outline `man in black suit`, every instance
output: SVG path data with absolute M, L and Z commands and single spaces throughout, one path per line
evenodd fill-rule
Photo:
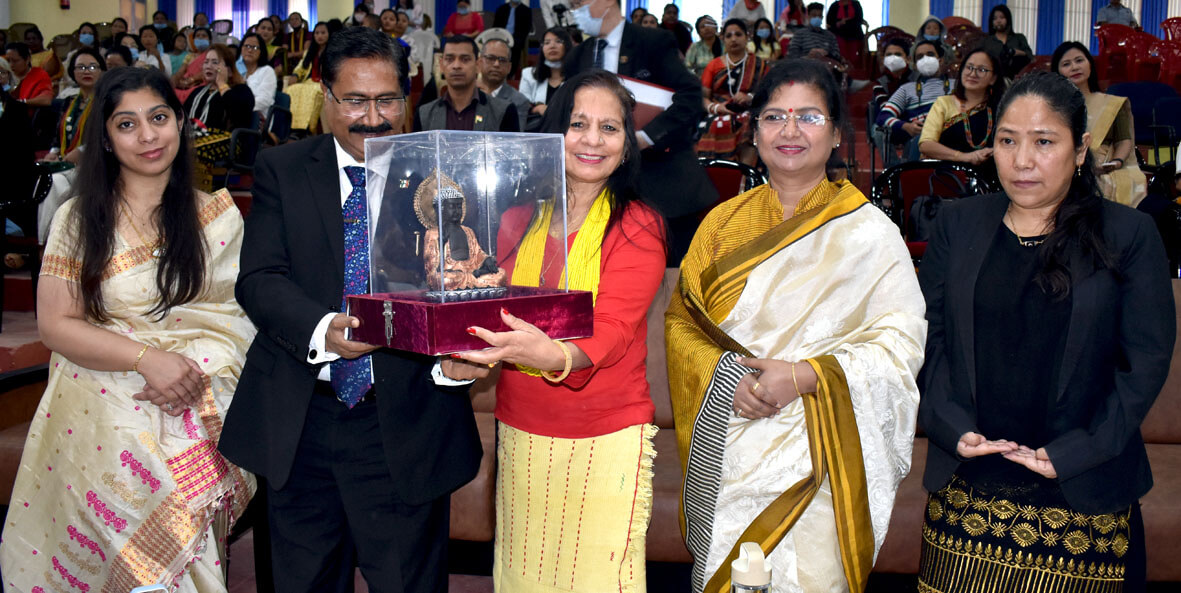
M 528 46 L 528 40 L 532 27 L 532 8 L 518 0 L 511 0 L 497 8 L 495 13 L 493 27 L 506 28 L 513 37 L 513 43 L 511 52 L 512 62 L 512 73 L 518 73 L 523 64 L 522 57 Z
M 670 265 L 677 264 L 686 250 L 696 228 L 696 212 L 718 200 L 718 195 L 704 169 L 697 163 L 694 148 L 697 127 L 704 115 L 701 81 L 689 71 L 680 57 L 673 36 L 665 30 L 644 28 L 624 21 L 618 0 L 573 0 L 572 15 L 587 39 L 571 51 L 564 64 L 567 78 L 592 68 L 600 68 L 647 83 L 669 88 L 674 91 L 672 105 L 637 132 L 641 149 L 642 169 L 639 186 L 642 197 L 654 206 L 669 220 L 670 238 Z
M 335 34 L 321 56 L 324 118 L 334 132 L 261 152 L 256 165 L 252 210 L 247 220 L 236 297 L 260 331 L 250 348 L 219 446 L 226 458 L 266 479 L 276 590 L 285 592 L 353 591 L 353 566 L 359 566 L 372 591 L 445 591 L 450 493 L 471 479 L 478 469 L 481 448 L 466 387 L 445 377 L 472 378 L 483 371 L 423 356 L 373 347 L 348 340 L 346 329 L 360 325 L 356 318 L 340 313 L 344 295 L 368 291 L 368 230 L 364 178 L 385 173 L 364 168 L 364 138 L 389 135 L 402 128 L 405 104 L 393 42 L 387 35 L 360 26 Z

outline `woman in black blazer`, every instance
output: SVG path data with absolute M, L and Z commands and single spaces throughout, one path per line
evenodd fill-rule
M 1153 482 L 1139 427 L 1166 379 L 1176 333 L 1172 290 L 1163 246 L 1150 217 L 1101 198 L 1092 169 L 1084 97 L 1065 77 L 1043 72 L 1019 80 L 999 104 L 995 156 L 1003 193 L 954 202 L 942 210 L 918 276 L 926 298 L 929 326 L 919 419 L 930 440 L 924 484 L 931 493 L 925 517 L 919 591 L 978 591 L 986 584 L 1004 591 L 1129 591 L 1144 587 L 1143 529 L 1138 502 Z

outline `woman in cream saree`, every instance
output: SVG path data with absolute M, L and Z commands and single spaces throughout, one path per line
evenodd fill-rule
M 254 477 L 227 462 L 216 450 L 224 414 L 234 393 L 246 349 L 256 330 L 233 298 L 243 220 L 228 193 L 195 195 L 182 183 L 180 192 L 196 200 L 195 216 L 206 250 L 203 280 L 197 297 L 172 307 L 162 316 L 154 311 L 161 299 L 156 272 L 176 242 L 144 242 L 139 230 L 120 221 L 101 279 L 101 294 L 107 321 L 85 321 L 60 316 L 55 300 L 85 287 L 82 233 L 95 227 L 81 222 L 82 196 L 66 202 L 56 214 L 45 250 L 40 291 L 55 291 L 53 298 L 41 293 L 43 338 L 54 346 L 48 384 L 29 430 L 0 546 L 0 564 L 6 591 L 124 593 L 140 585 L 163 584 L 176 591 L 226 591 L 224 549 L 230 525 L 243 512 L 255 490 Z M 186 402 L 173 403 L 152 388 L 155 367 L 180 356 L 200 371 Z M 150 76 L 159 93 L 178 114 L 181 108 L 160 71 L 125 68 L 103 77 L 96 100 L 101 108 L 105 83 Z M 79 351 L 79 343 L 100 344 L 105 352 Z M 122 370 L 99 371 L 103 360 L 111 360 Z M 99 146 L 106 142 L 97 129 L 87 136 Z M 129 221 L 135 205 L 120 204 Z M 176 133 L 177 118 L 161 124 Z M 80 171 L 94 171 L 84 159 Z M 57 348 L 75 353 L 68 359 Z M 191 157 L 190 149 L 177 158 Z
M 680 282 L 666 316 L 669 376 L 680 457 L 685 476 L 681 526 L 694 559 L 693 592 L 729 592 L 731 563 L 741 542 L 759 542 L 773 568 L 773 592 L 862 590 L 885 534 L 898 484 L 909 471 L 918 399 L 914 377 L 921 365 L 925 337 L 924 304 L 909 257 L 896 227 L 849 183 L 824 180 L 823 165 L 840 133 L 827 127 L 840 125 L 842 108 L 835 83 L 823 66 L 793 59 L 775 67 L 756 93 L 753 109 L 760 115 L 755 136 L 772 181 L 718 205 L 704 220 L 683 263 Z M 768 412 L 750 407 L 750 393 L 767 403 Z

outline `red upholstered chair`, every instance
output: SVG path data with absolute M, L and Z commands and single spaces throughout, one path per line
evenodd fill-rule
M 1123 82 L 1130 80 L 1129 71 L 1132 64 L 1132 57 L 1128 53 L 1128 47 L 1126 40 L 1134 34 L 1135 30 L 1128 26 L 1116 24 L 1103 24 L 1095 27 L 1095 31 L 1099 44 L 1099 49 L 1095 56 L 1097 73 L 1100 80 L 1107 80 L 1112 83 Z
M 897 165 L 886 170 L 875 181 L 872 187 L 870 202 L 885 212 L 899 227 L 901 232 L 907 240 L 907 246 L 913 259 L 918 262 L 926 251 L 927 242 L 911 241 L 907 236 L 907 223 L 912 205 L 917 197 L 923 195 L 933 195 L 943 198 L 958 198 L 999 191 L 971 165 L 949 161 L 923 160 Z M 939 183 L 933 180 L 940 173 L 953 175 L 960 182 L 961 188 L 952 183 Z
M 1051 56 L 1034 56 L 1033 60 L 1028 64 L 1016 75 L 1015 80 L 1018 80 L 1030 73 L 1036 71 L 1052 71 L 1051 60 Z
M 958 55 L 962 56 L 974 49 L 982 42 L 986 35 L 982 29 L 971 23 L 965 24 L 958 24 L 948 27 L 945 39 L 948 44 L 955 48 Z
M 1160 71 L 1158 81 L 1169 85 L 1179 92 L 1181 92 L 1181 41 L 1165 41 L 1156 46 L 1161 62 Z
M 706 171 L 717 191 L 719 196 L 719 200 L 700 212 L 698 217 L 703 218 L 711 210 L 719 204 L 742 193 L 767 182 L 764 175 L 750 166 L 738 162 L 721 159 L 699 158 L 699 162 Z
M 976 27 L 976 23 L 967 18 L 956 16 L 950 16 L 942 19 L 944 25 L 949 31 L 953 26 L 966 25 Z

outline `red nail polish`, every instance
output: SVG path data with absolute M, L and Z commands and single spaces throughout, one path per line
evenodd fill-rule
M 449 355 L 451 356 L 450 357 L 454 359 L 458 359 L 462 357 L 457 353 L 453 353 Z
M 508 315 L 509 314 L 507 310 L 507 309 L 502 307 L 501 309 L 501 313 L 504 315 Z
M 468 333 L 472 335 L 476 335 L 476 331 L 474 327 L 469 327 L 466 329 L 467 333 Z

